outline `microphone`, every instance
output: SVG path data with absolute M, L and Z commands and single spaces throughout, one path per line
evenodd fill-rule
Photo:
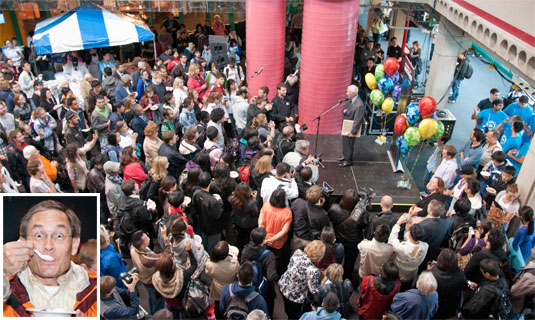
M 263 65 L 256 73 L 256 75 L 260 75 L 262 72 L 264 68 Z
M 345 98 L 347 99 L 342 99 L 338 100 L 338 103 L 346 102 L 347 101 L 352 100 L 349 98 Z

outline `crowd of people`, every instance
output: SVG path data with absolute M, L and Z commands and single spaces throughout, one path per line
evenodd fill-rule
M 381 197 L 381 212 L 356 215 L 354 210 L 362 196 L 354 189 L 344 190 L 341 199 L 335 199 L 317 184 L 319 177 L 318 160 L 309 154 L 310 143 L 304 139 L 298 120 L 298 77 L 291 74 L 299 60 L 299 44 L 287 42 L 288 77 L 275 88 L 262 87 L 255 93 L 249 92 L 240 63 L 240 38 L 232 31 L 226 34 L 217 16 L 211 28 L 200 25 L 188 36 L 172 16 L 159 29 L 158 46 L 163 51 L 153 63 L 137 58 L 135 63 L 118 63 L 110 50 L 66 53 L 63 64 L 52 57 L 36 57 L 40 63 L 30 63 L 22 53 L 3 57 L 0 85 L 0 185 L 2 192 L 88 192 L 101 194 L 100 270 L 100 314 L 107 320 L 150 314 L 155 317 L 251 319 L 273 318 L 278 293 L 288 319 L 345 319 L 355 313 L 365 319 L 446 319 L 460 315 L 467 319 L 497 317 L 534 317 L 534 248 L 533 208 L 521 205 L 516 178 L 528 150 L 533 131 L 534 115 L 524 96 L 504 109 L 496 89 L 474 109 L 475 126 L 466 145 L 457 150 L 443 134 L 427 164 L 426 189 L 421 200 L 406 213 L 397 213 L 390 195 Z M 383 59 L 372 40 L 366 40 L 360 34 L 356 76 L 357 81 Z M 229 65 L 219 69 L 209 59 L 208 33 L 226 35 L 232 50 Z M 147 291 L 150 310 L 141 308 L 137 289 L 142 285 Z M 398 58 L 401 52 L 394 37 L 386 55 Z M 58 84 L 51 80 L 59 63 L 64 81 Z M 351 99 L 360 93 L 365 98 L 365 84 L 361 89 L 351 85 Z M 410 54 L 415 60 L 419 54 L 417 42 Z M 128 259 L 136 269 L 126 270 Z M 267 98 L 275 90 L 275 98 Z

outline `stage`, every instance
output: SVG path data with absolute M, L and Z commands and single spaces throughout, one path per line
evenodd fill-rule
M 357 190 L 365 188 L 373 188 L 376 193 L 373 203 L 375 204 L 379 203 L 382 196 L 387 195 L 393 196 L 395 206 L 402 206 L 411 205 L 420 200 L 419 191 L 414 180 L 409 171 L 405 168 L 405 173 L 394 173 L 387 152 L 390 147 L 390 143 L 386 143 L 381 146 L 375 143 L 377 136 L 364 136 L 355 139 L 355 150 L 353 166 L 347 167 L 339 167 L 336 158 L 342 155 L 341 137 L 338 135 L 320 135 L 318 143 L 318 151 L 325 167 L 319 169 L 319 179 L 317 183 L 320 185 L 324 181 L 334 188 L 333 196 L 341 196 L 346 189 L 353 188 Z M 409 178 L 411 183 L 411 189 L 398 188 L 397 183 L 402 177 Z M 305 134 L 305 138 L 310 142 L 310 154 L 315 154 L 314 146 L 315 140 L 315 135 L 311 134 Z M 392 140 L 391 136 L 388 136 L 387 141 Z

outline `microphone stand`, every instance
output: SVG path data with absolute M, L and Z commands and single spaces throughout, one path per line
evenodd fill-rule
M 342 104 L 342 102 L 346 102 L 348 100 L 344 99 L 343 100 L 339 100 L 336 104 L 332 106 L 328 109 L 323 112 L 313 119 L 312 121 L 316 121 L 317 119 L 317 130 L 315 140 L 315 145 L 314 149 L 315 157 L 317 157 L 317 148 L 319 136 L 320 123 L 321 117 L 328 113 Z
M 247 83 L 249 83 L 252 79 L 253 78 L 256 76 L 257 76 L 261 73 L 257 71 L 255 72 L 248 78 Z

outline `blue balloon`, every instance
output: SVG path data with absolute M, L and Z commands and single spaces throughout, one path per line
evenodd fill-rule
M 402 85 L 400 84 L 396 84 L 392 90 L 391 92 L 391 96 L 396 102 L 399 101 L 401 95 Z
M 419 107 L 417 103 L 412 103 L 407 106 L 406 110 L 406 114 L 407 122 L 408 122 L 410 126 L 414 126 L 420 119 L 420 114 Z
M 408 144 L 403 135 L 399 137 L 398 136 L 396 143 L 399 150 L 403 156 L 404 157 L 408 152 L 410 148 Z
M 394 87 L 394 83 L 391 78 L 385 77 L 378 81 L 378 87 L 381 92 L 386 93 L 390 92 Z
M 396 73 L 388 78 L 392 79 L 393 83 L 396 84 L 397 84 L 400 78 L 399 72 L 396 72 Z

